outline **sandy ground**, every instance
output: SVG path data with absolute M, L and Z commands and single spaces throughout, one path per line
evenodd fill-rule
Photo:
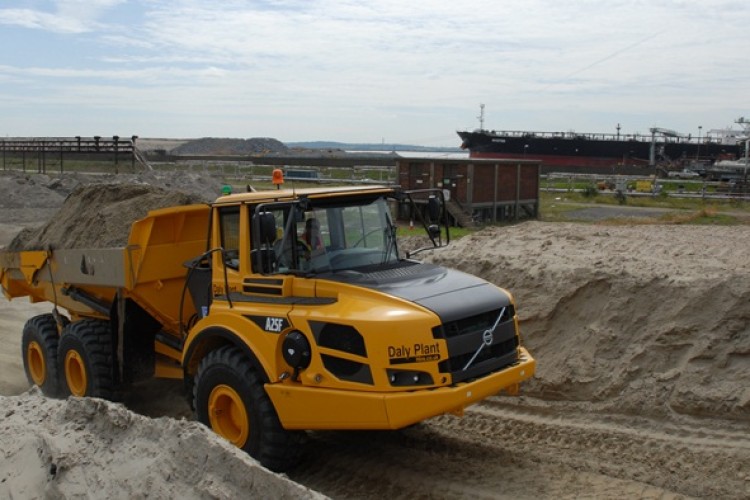
M 750 260 L 746 252 L 750 239 L 750 227 L 651 225 L 552 224 L 529 222 L 517 226 L 484 229 L 426 258 L 476 274 L 511 290 L 516 297 L 524 341 L 539 362 L 537 377 L 524 386 L 520 398 L 494 397 L 467 410 L 465 417 L 442 416 L 400 432 L 310 432 L 302 465 L 287 475 L 291 480 L 335 498 L 750 498 Z M 192 421 L 176 384 L 155 382 L 140 388 L 124 402 L 129 407 L 98 401 L 55 401 L 28 392 L 20 356 L 20 333 L 25 319 L 50 307 L 21 300 L 0 301 L 0 395 L 0 454 L 0 496 L 9 497 L 92 495 L 96 497 L 157 496 L 235 498 L 250 481 L 255 489 L 268 484 L 251 463 Z M 259 496 L 315 496 L 310 489 L 286 490 L 294 484 L 272 475 L 273 491 L 259 491 Z M 0 226 L 0 245 L 7 243 L 15 228 L 31 221 L 6 219 Z M 204 466 L 209 478 L 203 481 L 182 472 Z
M 24 374 L 21 346 L 21 334 L 25 321 L 34 316 L 50 312 L 50 304 L 31 304 L 27 299 L 17 299 L 11 303 L 3 297 L 0 302 L 0 395 L 17 395 L 27 390 L 29 385 Z
M 0 397 L 0 448 L 3 458 L 0 462 L 0 495 L 4 498 L 223 498 L 323 498 L 319 494 L 259 466 L 247 455 L 216 436 L 204 426 L 195 422 L 170 418 L 151 419 L 132 412 L 120 405 L 93 398 L 74 398 L 64 401 L 45 398 L 35 389 L 19 397 Z

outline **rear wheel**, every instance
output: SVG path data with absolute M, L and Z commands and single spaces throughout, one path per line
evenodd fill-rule
M 58 362 L 61 372 L 63 394 L 81 397 L 98 397 L 112 400 L 113 393 L 112 352 L 112 339 L 108 322 L 94 319 L 85 319 L 71 323 L 65 327 L 59 343 L 58 352 Z
M 281 425 L 275 410 L 263 387 L 261 380 L 240 349 L 232 346 L 225 346 L 210 353 L 203 359 L 199 367 L 194 386 L 194 406 L 198 420 L 208 426 L 215 432 L 251 455 L 266 467 L 275 471 L 286 471 L 298 462 L 302 444 L 302 432 L 287 432 Z
M 29 319 L 24 326 L 22 340 L 22 350 L 25 374 L 30 383 L 38 386 L 45 395 L 52 397 L 58 396 L 60 392 L 60 385 L 57 358 L 59 336 L 56 323 L 52 314 L 44 314 Z

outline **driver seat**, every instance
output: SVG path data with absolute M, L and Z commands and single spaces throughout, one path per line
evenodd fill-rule
M 315 218 L 308 218 L 305 223 L 305 228 L 304 239 L 312 251 L 321 249 L 324 247 L 320 229 L 320 222 Z

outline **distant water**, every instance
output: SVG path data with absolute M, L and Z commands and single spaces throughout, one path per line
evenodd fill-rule
M 469 159 L 469 151 L 453 152 L 437 151 L 433 152 L 427 151 L 395 151 L 395 153 L 402 157 L 409 158 L 425 158 L 448 159 Z M 353 153 L 378 153 L 385 154 L 394 153 L 394 151 L 388 151 L 384 150 L 378 151 L 358 151 L 352 150 L 346 152 Z

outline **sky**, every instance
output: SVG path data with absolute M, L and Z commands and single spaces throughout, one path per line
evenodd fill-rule
M 423 0 L 411 2 L 400 0 L 227 0 L 216 2 L 201 0 L 2 0 L 0 6 L 0 132 L 7 137 L 42 136 L 128 136 L 178 138 L 221 137 L 272 137 L 284 142 L 324 140 L 343 142 L 459 146 L 456 131 L 479 128 L 480 103 L 485 105 L 484 124 L 487 129 L 510 130 L 599 132 L 646 133 L 653 126 L 693 135 L 734 125 L 737 118 L 750 115 L 750 1 L 634 0 Z

